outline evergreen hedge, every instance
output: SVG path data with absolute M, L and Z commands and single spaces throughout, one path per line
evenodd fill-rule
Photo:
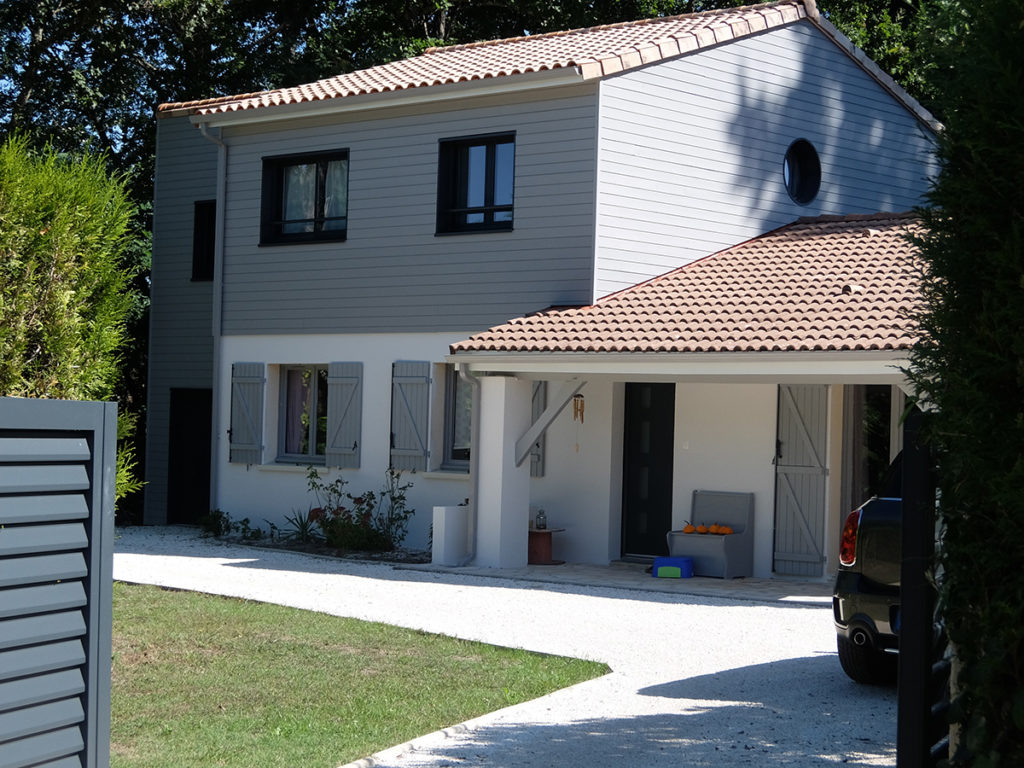
M 929 434 L 939 460 L 941 542 L 938 555 L 939 611 L 955 651 L 957 680 L 951 716 L 960 726 L 960 747 L 952 762 L 987 768 L 1024 766 L 1024 254 L 1021 247 L 1024 219 L 1024 0 L 979 0 L 963 13 L 961 46 L 936 51 L 935 83 L 942 95 L 945 127 L 938 140 L 939 172 L 923 214 L 927 232 L 920 242 L 925 261 L 924 308 L 918 320 L 922 336 L 911 357 L 911 375 L 921 396 L 935 408 Z
M 126 316 L 135 301 L 128 287 L 132 275 L 122 265 L 133 235 L 132 223 L 135 210 L 122 179 L 109 176 L 102 157 L 86 154 L 68 156 L 51 149 L 32 151 L 25 136 L 13 136 L 0 145 L 0 394 L 10 396 L 90 400 L 112 400 L 120 374 L 120 351 L 125 340 Z M 118 456 L 118 496 L 140 485 L 131 476 L 134 457 L 123 449 Z M 123 412 L 119 416 L 119 437 L 125 437 L 135 422 Z

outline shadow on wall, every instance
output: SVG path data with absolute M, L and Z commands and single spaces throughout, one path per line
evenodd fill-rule
M 789 58 L 774 59 L 768 68 L 761 59 L 744 59 L 738 66 L 738 102 L 730 127 L 731 143 L 746 160 L 733 171 L 732 187 L 747 204 L 751 218 L 761 221 L 761 231 L 769 231 L 804 216 L 906 211 L 922 203 L 921 196 L 927 189 L 927 156 L 912 157 L 915 148 L 923 149 L 932 141 L 923 126 L 901 105 L 882 92 L 874 80 L 825 39 L 820 39 L 802 24 L 788 31 L 797 40 L 809 44 L 792 48 Z M 798 139 L 806 139 L 817 150 L 821 171 L 821 186 L 816 198 L 799 205 L 787 193 L 783 170 L 787 149 Z M 769 183 L 752 189 L 750 177 L 769 179 Z
M 666 708 L 677 711 L 624 718 L 586 719 L 557 724 L 500 723 L 484 727 L 417 753 L 430 755 L 438 765 L 539 766 L 674 766 L 834 766 L 838 763 L 850 766 L 895 764 L 896 690 L 856 686 L 844 677 L 833 654 L 734 669 L 721 673 L 642 688 L 640 695 L 673 700 Z

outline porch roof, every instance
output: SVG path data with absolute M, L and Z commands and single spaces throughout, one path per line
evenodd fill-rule
M 498 358 L 567 363 L 567 358 L 624 359 L 647 366 L 652 362 L 686 359 L 687 365 L 753 363 L 814 365 L 812 357 L 831 367 L 856 359 L 893 371 L 915 339 L 910 313 L 920 301 L 918 252 L 907 236 L 920 232 L 920 222 L 913 214 L 882 214 L 807 218 L 692 263 L 584 307 L 556 307 L 512 320 L 451 346 L 451 361 L 475 364 Z

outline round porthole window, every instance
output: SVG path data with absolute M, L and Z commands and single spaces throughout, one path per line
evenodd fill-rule
M 798 204 L 805 205 L 811 202 L 816 196 L 820 188 L 821 176 L 821 169 L 818 153 L 810 142 L 804 139 L 798 139 L 790 145 L 785 155 L 783 173 L 785 185 L 789 196 Z

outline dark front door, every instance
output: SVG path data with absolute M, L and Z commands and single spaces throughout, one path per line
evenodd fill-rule
M 212 391 L 208 389 L 170 389 L 170 415 L 167 506 L 169 524 L 193 524 L 210 511 L 210 459 L 212 407 Z
M 674 401 L 675 384 L 626 383 L 625 402 L 625 434 L 624 447 L 622 556 L 653 556 L 667 554 L 666 534 L 671 528 L 673 469 Z

